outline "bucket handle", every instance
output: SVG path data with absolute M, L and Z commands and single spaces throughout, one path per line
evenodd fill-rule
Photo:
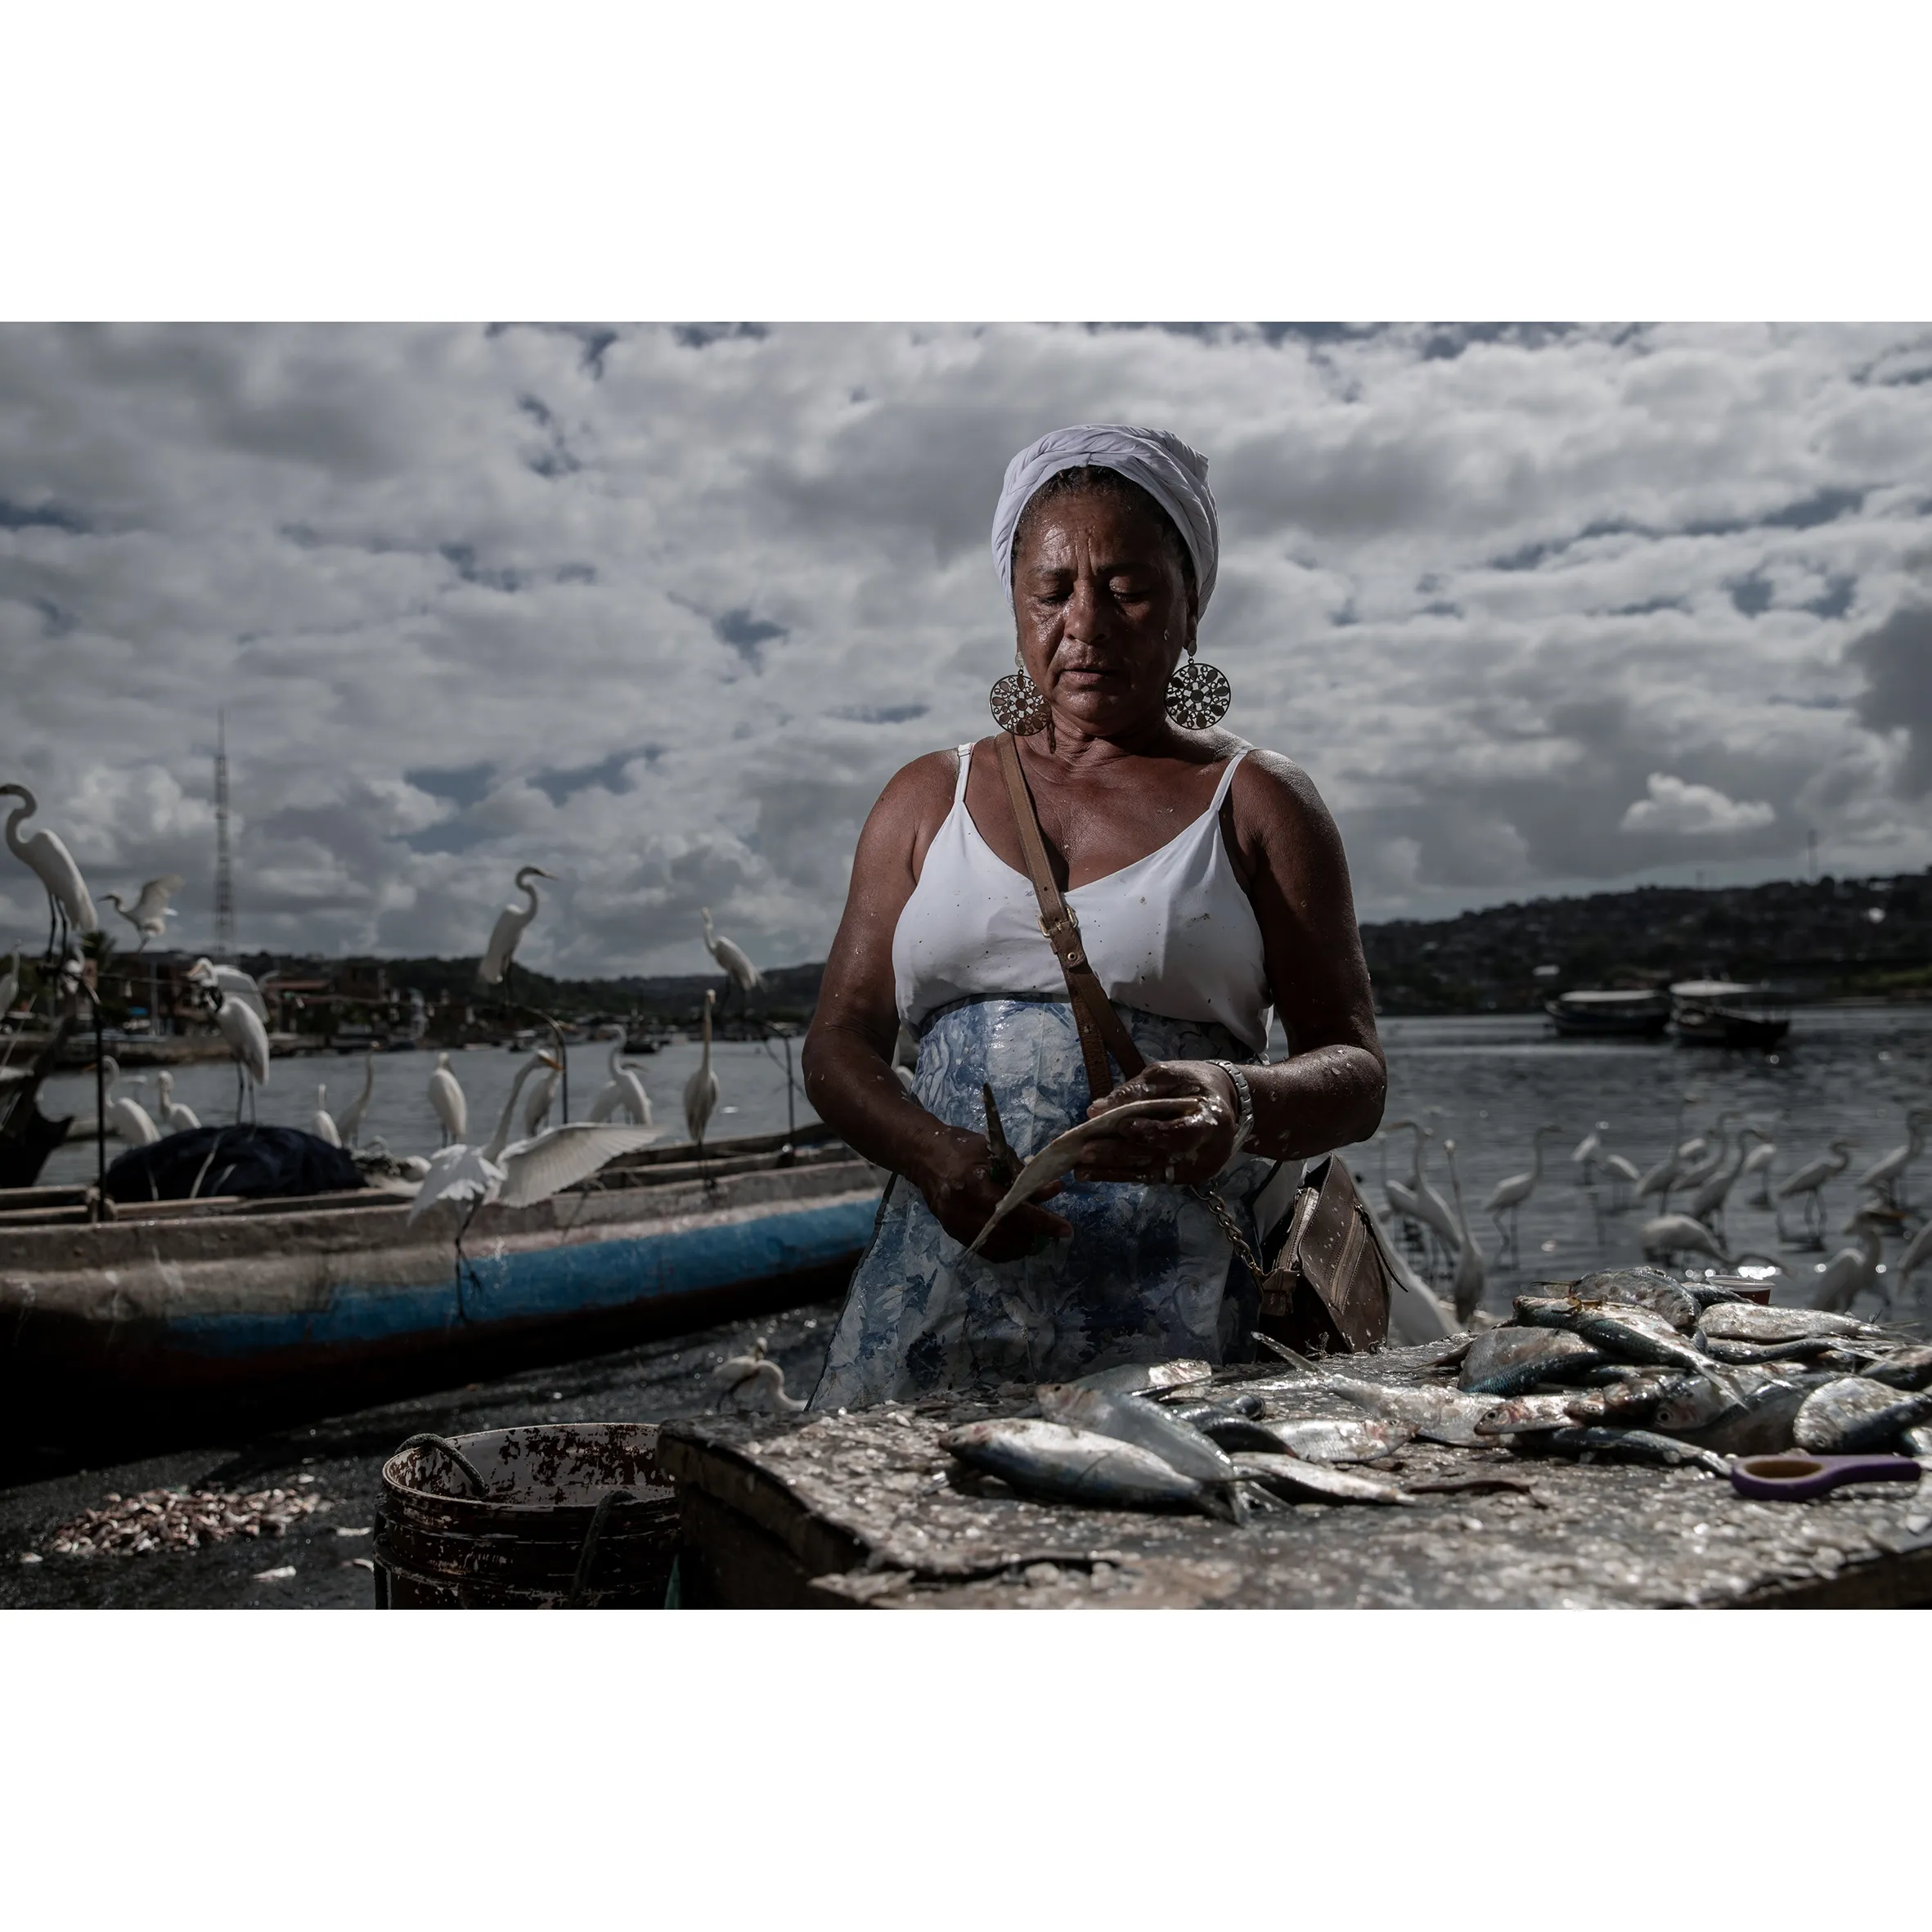
M 564 1607 L 581 1608 L 591 1580 L 597 1548 L 611 1509 L 619 1501 L 637 1501 L 634 1490 L 621 1488 L 607 1492 L 595 1505 L 586 1531 L 570 1593 Z
M 453 1462 L 468 1478 L 479 1497 L 487 1495 L 487 1485 L 483 1477 L 463 1452 L 446 1437 L 433 1433 L 422 1433 L 411 1436 L 394 1453 L 399 1454 L 413 1448 L 427 1445 L 437 1449 Z

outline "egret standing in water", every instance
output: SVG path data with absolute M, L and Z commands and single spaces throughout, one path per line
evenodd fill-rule
M 357 1143 L 373 1094 L 375 1050 L 372 1046 L 366 1052 L 363 1084 L 360 1094 L 339 1116 L 336 1123 L 344 1144 L 353 1148 Z
M 1516 1247 L 1518 1218 L 1521 1205 L 1529 1199 L 1541 1177 L 1541 1146 L 1544 1136 L 1559 1134 L 1564 1130 L 1554 1123 L 1538 1126 L 1533 1135 L 1533 1164 L 1531 1170 L 1507 1177 L 1494 1188 L 1484 1206 L 1499 1230 L 1504 1251 L 1514 1252 Z M 1510 1218 L 1506 1229 L 1502 1217 L 1505 1212 Z
M 22 801 L 8 816 L 3 832 L 8 850 L 36 874 L 43 886 L 49 904 L 50 923 L 46 956 L 51 959 L 61 949 L 70 929 L 88 933 L 99 929 L 97 914 L 82 874 L 65 843 L 52 832 L 41 829 L 24 838 L 18 829 L 22 820 L 38 813 L 38 802 L 33 793 L 20 784 L 0 784 L 0 796 L 13 796 Z
M 702 1158 L 705 1129 L 720 1098 L 719 1083 L 712 1067 L 712 1011 L 716 999 L 715 991 L 706 989 L 702 1021 L 703 1049 L 700 1064 L 686 1081 L 683 1096 L 685 1115 L 688 1131 Z
M 1456 1319 L 1467 1325 L 1480 1306 L 1487 1283 L 1485 1260 L 1467 1220 L 1460 1187 L 1453 1140 L 1445 1140 L 1444 1150 L 1451 1179 L 1458 1232 L 1458 1242 L 1452 1293 Z
M 1915 1106 L 1908 1110 L 1906 1117 L 1907 1141 L 1884 1155 L 1859 1177 L 1858 1185 L 1877 1194 L 1887 1206 L 1901 1211 L 1906 1206 L 1900 1190 L 1905 1170 L 1922 1153 L 1926 1126 L 1932 1121 L 1932 1111 Z
M 437 1064 L 429 1077 L 427 1088 L 428 1098 L 443 1129 L 443 1146 L 462 1142 L 467 1129 L 467 1107 L 463 1090 L 450 1068 L 450 1054 L 445 1051 L 438 1053 Z
M 1822 1192 L 1824 1187 L 1844 1170 L 1858 1143 L 1854 1139 L 1842 1137 L 1830 1142 L 1830 1152 L 1804 1165 L 1787 1177 L 1775 1190 L 1779 1238 L 1787 1238 L 1782 1224 L 1783 1203 L 1795 1197 L 1804 1202 L 1805 1239 L 1822 1247 Z

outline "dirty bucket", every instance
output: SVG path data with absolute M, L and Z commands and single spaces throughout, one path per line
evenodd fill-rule
M 414 1436 L 385 1462 L 374 1548 L 376 1603 L 387 1608 L 662 1607 L 676 1552 L 677 1516 L 674 1494 L 657 1474 L 655 1426 L 630 1424 L 550 1424 L 515 1427 L 452 1437 Z

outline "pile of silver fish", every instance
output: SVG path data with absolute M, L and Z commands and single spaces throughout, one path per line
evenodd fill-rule
M 975 1422 L 950 1430 L 941 1444 L 959 1462 L 1033 1498 L 1108 1508 L 1191 1509 L 1238 1524 L 1254 1509 L 1312 1502 L 1403 1505 L 1433 1483 L 1406 1489 L 1392 1478 L 1395 1458 L 1410 1440 L 1728 1472 L 1732 1458 L 1798 1449 L 1821 1454 L 1891 1452 L 1932 1460 L 1932 1351 L 1840 1313 L 1762 1305 L 1743 1285 L 1678 1279 L 1651 1267 L 1606 1271 L 1517 1298 L 1512 1323 L 1427 1346 L 1426 1366 L 1438 1379 L 1414 1385 L 1377 1381 L 1349 1358 L 1302 1364 L 1294 1379 L 1229 1381 L 1197 1360 L 1112 1369 L 1036 1391 L 1037 1413 Z M 1346 1418 L 1282 1414 L 1281 1392 L 1323 1391 L 1363 1412 Z
M 128 1497 L 109 1492 L 103 1507 L 92 1510 L 55 1530 L 46 1543 L 49 1553 L 70 1557 L 130 1556 L 161 1550 L 194 1550 L 206 1543 L 236 1538 L 277 1535 L 317 1507 L 316 1490 L 276 1489 L 249 1494 L 156 1489 Z

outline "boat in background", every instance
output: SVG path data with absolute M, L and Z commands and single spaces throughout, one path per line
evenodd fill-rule
M 411 1223 L 410 1190 L 394 1183 L 312 1197 L 102 1202 L 92 1188 L 31 1188 L 0 1195 L 0 1420 L 30 1444 L 116 1447 L 197 1440 L 242 1418 L 271 1426 L 594 1354 L 831 1296 L 842 1289 L 873 1232 L 883 1177 L 824 1127 L 714 1142 L 700 1161 L 690 1145 L 650 1148 L 613 1163 L 586 1184 L 524 1207 L 490 1204 L 460 1227 L 454 1208 L 439 1206 Z
M 1566 992 L 1545 1003 L 1545 1010 L 1561 1035 L 1581 1037 L 1655 1039 L 1662 1037 L 1670 1021 L 1673 1009 L 1665 994 L 1652 990 L 1588 989 Z
M 1774 991 L 1768 986 L 1717 980 L 1676 982 L 1670 988 L 1673 1021 L 1678 1040 L 1685 1044 L 1767 1050 L 1777 1047 L 1788 1034 L 1791 1022 L 1788 1013 L 1778 1009 Z

